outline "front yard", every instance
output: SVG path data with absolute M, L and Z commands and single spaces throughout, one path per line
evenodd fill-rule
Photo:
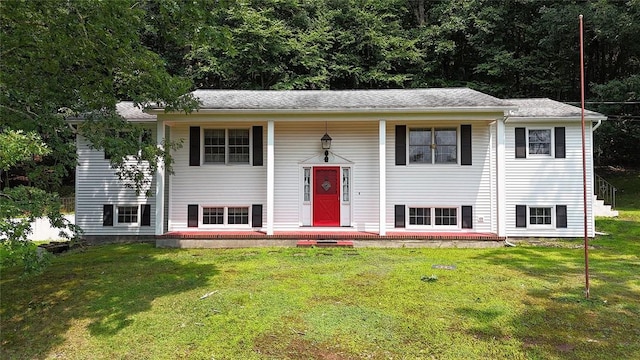
M 640 211 L 635 206 L 640 186 L 631 186 L 620 199 L 621 219 L 598 221 L 598 230 L 612 234 L 590 241 L 591 299 L 585 299 L 582 239 L 518 245 L 514 248 L 479 249 L 313 249 L 280 248 L 233 250 L 183 250 L 157 249 L 148 245 L 120 245 L 93 247 L 56 257 L 43 275 L 21 279 L 19 268 L 1 269 L 1 355 L 3 359 L 413 359 L 623 359 L 640 358 Z
M 30 359 L 61 358 L 86 359 L 159 359 L 192 358 L 196 359 L 323 358 L 327 359 L 372 358 L 436 358 L 440 359 L 481 358 L 567 358 L 584 359 L 640 357 L 640 247 L 640 224 L 636 221 L 606 221 L 605 229 L 625 230 L 628 234 L 598 238 L 591 249 L 591 300 L 583 299 L 583 252 L 580 241 L 562 241 L 553 247 L 531 246 L 480 250 L 462 249 L 316 249 L 166 250 L 144 245 L 95 247 L 57 257 L 43 276 L 20 279 L 18 269 L 3 269 L 1 285 L 2 357 Z

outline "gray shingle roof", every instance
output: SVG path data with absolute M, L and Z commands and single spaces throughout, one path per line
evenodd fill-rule
M 117 113 L 126 119 L 133 120 L 156 120 L 156 115 L 149 114 L 144 112 L 138 107 L 134 106 L 133 102 L 129 101 L 123 101 L 116 104 L 116 109 Z
M 505 99 L 510 103 L 511 103 L 517 107 L 517 109 L 508 110 L 508 117 L 514 117 L 539 118 L 581 118 L 581 108 L 546 98 L 531 98 L 529 99 Z M 606 116 L 602 114 L 593 111 L 585 110 L 585 117 L 600 118 L 606 118 Z
M 465 108 L 507 108 L 511 105 L 504 100 L 467 88 L 432 88 L 428 89 L 357 90 L 297 90 L 285 91 L 263 90 L 196 90 L 192 94 L 202 102 L 201 109 L 273 110 L 325 110 L 410 109 Z

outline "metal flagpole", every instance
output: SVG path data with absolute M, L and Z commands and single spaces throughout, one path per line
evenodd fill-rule
M 580 69 L 581 91 L 581 113 L 582 135 L 582 154 L 583 176 L 583 199 L 584 221 L 584 248 L 585 270 L 585 297 L 588 299 L 590 295 L 589 280 L 588 247 L 588 232 L 587 201 L 587 181 L 586 172 L 585 127 L 585 118 L 584 114 L 585 110 L 585 98 L 584 75 L 584 55 L 583 32 L 583 15 L 579 15 L 580 51 Z

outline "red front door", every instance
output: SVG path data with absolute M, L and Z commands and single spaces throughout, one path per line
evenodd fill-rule
M 313 226 L 340 226 L 340 202 L 339 179 L 339 167 L 313 167 L 314 188 L 313 205 Z

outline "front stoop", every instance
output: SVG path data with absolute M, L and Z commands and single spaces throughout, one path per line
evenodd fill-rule
M 297 247 L 350 247 L 354 247 L 353 241 L 339 240 L 299 240 L 296 244 Z
M 593 205 L 593 212 L 594 216 L 599 217 L 615 217 L 619 216 L 619 212 L 617 210 L 613 210 L 610 205 L 605 204 L 603 200 L 599 199 L 598 200 L 596 195 L 594 195 L 593 200 L 594 200 Z
M 355 232 L 293 232 L 279 233 L 271 236 L 258 232 L 210 232 L 172 232 L 156 237 L 156 247 L 165 248 L 238 248 L 261 247 L 312 247 L 363 248 L 367 247 L 386 248 L 418 248 L 422 247 L 437 248 L 476 248 L 499 247 L 504 246 L 505 237 L 501 237 L 494 234 L 482 233 L 389 233 L 384 236 L 371 233 Z

